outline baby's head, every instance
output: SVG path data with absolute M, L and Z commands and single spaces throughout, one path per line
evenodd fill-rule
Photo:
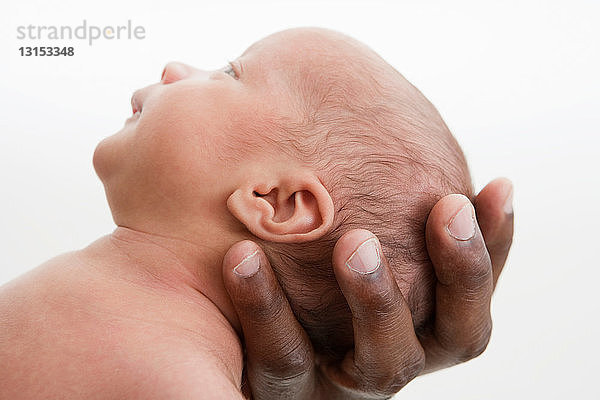
M 225 69 L 208 72 L 173 62 L 165 68 L 161 82 L 138 91 L 132 100 L 134 113 L 121 132 L 104 140 L 95 151 L 94 164 L 106 190 L 116 224 L 191 240 L 202 237 L 206 247 L 222 253 L 234 242 L 248 237 L 262 245 L 297 316 L 319 351 L 340 357 L 352 343 L 351 315 L 336 282 L 330 262 L 335 241 L 347 230 L 364 227 L 378 236 L 400 288 L 412 311 L 417 331 L 433 313 L 435 279 L 426 249 L 424 232 L 427 215 L 437 200 L 449 193 L 462 193 L 472 198 L 472 186 L 463 154 L 438 113 L 422 94 L 368 47 L 337 32 L 314 28 L 285 30 L 255 43 Z

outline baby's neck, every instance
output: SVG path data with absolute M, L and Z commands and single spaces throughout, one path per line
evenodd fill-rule
M 186 241 L 141 232 L 126 228 L 118 227 L 113 233 L 95 242 L 83 251 L 83 256 L 113 279 L 121 280 L 138 286 L 151 297 L 160 297 L 168 308 L 173 300 L 173 313 L 178 325 L 183 328 L 199 334 L 205 340 L 202 347 L 210 351 L 211 355 L 218 354 L 221 371 L 236 380 L 240 379 L 243 363 L 241 346 L 238 334 L 239 322 L 222 282 L 221 266 L 223 254 L 213 249 L 203 248 Z
M 222 261 L 226 249 L 204 246 L 188 241 L 135 230 L 123 227 L 119 227 L 106 237 L 104 243 L 112 248 L 116 257 L 110 260 L 127 269 L 146 272 L 158 280 L 174 288 L 178 287 L 187 291 L 192 290 L 205 297 L 215 305 L 236 331 L 240 332 L 240 325 L 233 307 L 223 284 L 222 275 Z

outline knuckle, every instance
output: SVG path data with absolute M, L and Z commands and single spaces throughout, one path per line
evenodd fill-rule
M 492 325 L 491 318 L 472 327 L 469 334 L 460 334 L 456 332 L 450 334 L 450 332 L 436 332 L 435 336 L 437 341 L 448 358 L 453 360 L 451 364 L 459 364 L 470 360 L 482 354 L 486 349 L 491 337 Z
M 376 316 L 380 318 L 384 318 L 389 315 L 396 312 L 401 301 L 392 289 L 384 288 L 363 293 L 363 295 L 360 299 L 359 307 L 362 312 L 360 313 L 369 316 Z
M 472 359 L 477 357 L 483 353 L 486 349 L 489 343 L 491 336 L 491 323 L 488 323 L 471 341 L 465 344 L 461 350 L 459 361 L 464 362 Z
M 405 386 L 422 372 L 425 366 L 425 354 L 422 348 L 415 348 L 403 355 L 402 359 L 390 367 L 383 370 L 379 370 L 378 373 L 366 378 L 368 391 L 372 393 L 376 393 L 380 396 L 385 397 L 390 397 L 399 392 Z
M 402 366 L 402 370 L 393 375 L 391 382 L 390 389 L 391 392 L 396 393 L 399 391 L 422 372 L 425 366 L 425 356 L 422 350 L 419 352 L 414 352 L 406 361 Z
M 458 270 L 460 273 L 460 279 L 472 286 L 481 286 L 489 279 L 491 272 L 491 264 L 488 253 L 482 250 L 471 255 L 464 263 L 464 268 Z
M 489 254 L 483 242 L 478 245 L 459 249 L 457 253 L 452 254 L 437 267 L 436 273 L 439 280 L 446 285 L 457 285 L 467 287 L 478 288 L 486 284 L 490 279 L 492 272 L 492 266 Z
M 487 342 L 481 342 L 483 343 L 475 344 L 471 345 L 465 348 L 458 359 L 460 363 L 468 361 L 477 357 L 483 353 L 487 347 Z
M 419 347 L 415 347 L 414 349 L 407 358 L 403 366 L 403 370 L 400 376 L 397 375 L 396 378 L 402 378 L 396 381 L 403 386 L 404 386 L 422 372 L 425 366 L 425 354 L 423 349 Z
M 292 381 L 300 378 L 310 372 L 314 365 L 314 358 L 310 347 L 304 345 L 304 339 L 298 335 L 291 335 L 284 337 L 272 344 L 269 351 L 263 353 L 259 360 L 260 369 L 268 376 L 275 377 L 280 381 Z
M 411 361 L 408 366 L 408 370 L 411 372 L 412 379 L 419 375 L 423 371 L 425 367 L 426 359 L 425 352 L 423 348 L 419 346 L 416 346 L 412 354 Z
M 252 323 L 271 323 L 284 309 L 284 303 L 279 295 L 264 291 L 257 293 L 253 293 L 252 296 L 237 299 L 238 308 L 242 310 L 242 314 L 248 318 Z

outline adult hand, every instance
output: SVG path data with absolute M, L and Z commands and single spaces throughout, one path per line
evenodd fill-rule
M 343 235 L 336 244 L 333 256 L 333 265 L 336 277 L 353 315 L 355 347 L 339 365 L 321 364 L 306 334 L 294 316 L 263 251 L 252 241 L 242 241 L 233 246 L 224 258 L 223 269 L 224 282 L 241 322 L 247 353 L 247 374 L 254 399 L 366 399 L 389 398 L 417 375 L 466 361 L 480 354 L 487 345 L 491 333 L 490 302 L 493 289 L 503 267 L 511 245 L 513 228 L 512 199 L 512 186 L 508 180 L 497 179 L 486 186 L 476 198 L 475 203 L 478 225 L 471 204 L 464 196 L 450 195 L 441 199 L 431 211 L 426 228 L 427 246 L 437 277 L 435 318 L 423 333 L 417 336 L 412 325 L 412 317 L 379 246 L 378 240 L 367 230 L 353 230 Z

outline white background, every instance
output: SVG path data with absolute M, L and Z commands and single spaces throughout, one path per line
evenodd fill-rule
M 598 290 L 600 264 L 597 260 L 600 192 L 599 186 L 600 64 L 600 3 L 596 1 L 516 1 L 310 2 L 261 2 L 155 1 L 98 1 L 88 5 L 81 1 L 20 1 L 3 2 L 0 27 L 0 285 L 60 253 L 82 247 L 114 229 L 103 191 L 92 169 L 92 152 L 98 140 L 117 131 L 131 112 L 129 102 L 133 90 L 158 80 L 164 63 L 175 59 L 205 68 L 217 68 L 239 55 L 248 45 L 266 35 L 290 27 L 312 25 L 340 30 L 370 45 L 418 87 L 436 105 L 465 151 L 478 189 L 496 176 L 507 176 L 514 181 L 516 226 L 513 249 L 494 298 L 493 311 L 495 330 L 485 355 L 463 365 L 416 379 L 399 394 L 397 398 L 494 399 L 521 398 L 600 398 L 598 337 L 600 333 Z M 74 41 L 75 57 L 19 57 L 19 46 L 43 44 L 16 40 L 17 25 L 80 25 L 83 19 L 94 25 L 121 25 L 131 19 L 134 25 L 144 25 L 147 35 L 144 41 L 98 41 L 92 46 Z

